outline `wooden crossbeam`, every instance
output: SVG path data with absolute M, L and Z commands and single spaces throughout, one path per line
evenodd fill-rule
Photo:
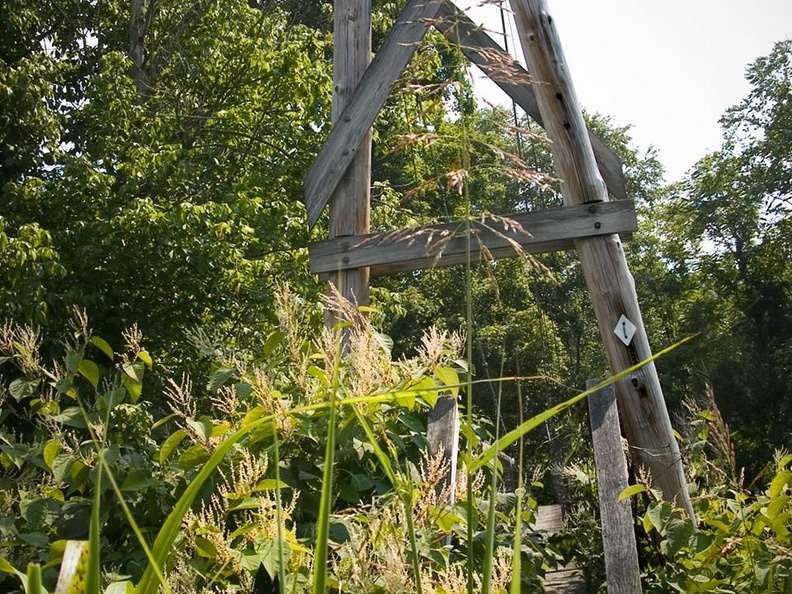
M 523 213 L 502 217 L 484 217 L 471 223 L 470 257 L 473 262 L 518 256 L 520 250 L 527 254 L 573 249 L 575 239 L 620 233 L 623 239 L 638 228 L 633 201 L 613 201 Z M 466 263 L 468 247 L 465 223 L 456 222 L 401 229 L 383 233 L 338 238 L 309 245 L 311 272 L 322 274 L 363 267 L 371 267 L 371 275 L 379 275 Z
M 440 32 L 461 49 L 464 55 L 477 66 L 538 124 L 544 126 L 542 117 L 531 82 L 530 74 L 481 27 L 472 21 L 465 13 L 447 0 L 443 5 L 435 25 Z M 593 132 L 588 129 L 588 134 L 599 170 L 611 195 L 618 200 L 627 199 L 621 159 Z
M 357 87 L 354 97 L 348 103 L 332 129 L 319 154 L 303 178 L 309 226 L 313 227 L 343 175 L 351 163 L 388 96 L 393 84 L 401 75 L 443 4 L 443 0 L 409 0 Z

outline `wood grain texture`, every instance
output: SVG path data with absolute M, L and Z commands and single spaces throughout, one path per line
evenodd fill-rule
M 534 89 L 545 127 L 552 144 L 552 150 L 558 173 L 561 178 L 565 204 L 571 206 L 594 197 L 607 201 L 607 191 L 596 165 L 588 136 L 554 24 L 545 0 L 510 0 L 529 71 L 537 82 Z M 619 238 L 615 236 L 576 239 L 582 267 L 611 369 L 615 374 L 652 356 L 642 318 L 634 285 Z M 617 396 L 626 434 L 635 460 L 650 469 L 653 483 L 662 490 L 664 498 L 680 506 L 693 518 L 693 510 L 683 470 L 679 448 L 674 435 L 654 364 L 649 364 L 616 384 Z M 626 347 L 613 332 L 623 314 L 638 328 L 632 340 Z
M 545 594 L 585 594 L 586 590 L 584 577 L 581 571 L 573 562 L 564 567 L 547 572 L 543 580 Z M 564 530 L 564 524 L 561 505 L 545 505 L 538 508 L 535 521 L 529 528 L 534 531 L 544 531 L 552 533 L 557 533 Z
M 440 395 L 434 407 L 429 412 L 427 423 L 427 438 L 430 454 L 436 456 L 442 452 L 444 462 L 448 465 L 448 469 L 437 487 L 438 492 L 444 494 L 446 503 L 453 505 L 456 500 L 456 483 L 459 440 L 459 413 L 457 399 L 450 395 Z
M 615 391 L 612 384 L 588 397 L 588 403 L 592 435 L 605 560 L 606 576 L 609 594 L 642 594 L 640 572 L 632 511 L 629 499 L 619 502 L 618 496 L 628 485 L 628 474 L 625 454 L 623 449 Z M 588 381 L 587 389 L 593 388 L 599 381 Z
M 535 211 L 501 217 L 486 217 L 471 223 L 471 258 L 473 262 L 519 256 L 520 252 L 537 253 L 573 249 L 575 238 L 618 233 L 629 234 L 637 229 L 637 220 L 633 204 L 630 200 Z M 373 275 L 377 275 L 465 263 L 467 259 L 466 225 L 460 222 L 408 228 L 384 233 L 334 239 L 309 245 L 311 271 L 320 274 L 370 266 Z
M 543 126 L 542 116 L 532 87 L 530 74 L 492 39 L 481 27 L 477 25 L 450 1 L 445 1 L 440 14 L 440 18 L 435 25 L 438 30 L 459 47 L 465 56 L 476 65 L 539 125 Z M 589 130 L 588 134 L 598 167 L 610 194 L 616 199 L 627 199 L 621 159 L 594 133 Z
M 304 177 L 304 190 L 309 226 L 313 227 L 336 188 L 341 178 L 360 150 L 361 144 L 367 136 L 377 115 L 386 101 L 393 84 L 400 76 L 440 10 L 443 0 L 409 0 L 360 82 L 350 102 L 345 106 L 318 155 Z
M 334 78 L 333 119 L 336 123 L 342 116 L 344 108 L 350 103 L 359 84 L 371 61 L 371 0 L 335 0 L 334 5 Z M 371 133 L 370 127 L 363 137 L 349 167 L 342 176 L 331 200 L 329 232 L 330 238 L 369 233 L 370 219 Z M 334 279 L 334 284 L 344 298 L 357 305 L 367 305 L 369 297 L 369 270 L 365 268 L 340 272 Z M 327 315 L 328 326 L 336 325 L 335 315 Z

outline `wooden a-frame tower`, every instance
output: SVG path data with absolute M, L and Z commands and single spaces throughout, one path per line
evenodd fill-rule
M 558 174 L 562 178 L 563 208 L 507 216 L 520 224 L 506 230 L 497 217 L 478 224 L 476 243 L 486 246 L 486 257 L 498 258 L 516 255 L 511 245 L 518 242 L 527 253 L 577 249 L 612 373 L 621 372 L 652 356 L 620 237 L 637 229 L 634 205 L 626 199 L 620 159 L 594 134 L 586 129 L 546 0 L 510 0 L 526 60 L 527 72 L 449 0 L 408 0 L 385 41 L 371 62 L 371 0 L 334 0 L 335 31 L 333 129 L 304 179 L 305 197 L 309 223 L 313 227 L 325 205 L 330 204 L 330 239 L 309 247 L 311 270 L 331 280 L 346 299 L 362 305 L 368 301 L 368 276 L 465 262 L 468 248 L 476 261 L 483 251 L 453 232 L 459 225 L 443 224 L 369 235 L 371 148 L 371 129 L 376 116 L 429 28 L 433 26 L 450 39 L 548 133 Z M 648 364 L 616 383 L 616 396 L 624 430 L 636 461 L 650 470 L 653 484 L 661 488 L 664 498 L 677 504 L 694 517 L 679 451 L 653 362 Z M 609 202 L 609 193 L 618 200 Z

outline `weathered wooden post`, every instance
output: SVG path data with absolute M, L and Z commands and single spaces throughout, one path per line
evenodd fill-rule
M 553 157 L 562 183 L 563 200 L 567 206 L 608 201 L 607 191 L 596 164 L 585 125 L 562 51 L 559 38 L 545 0 L 511 0 L 520 39 L 544 125 L 552 144 Z M 629 271 L 619 235 L 576 239 L 575 244 L 612 371 L 617 374 L 652 355 L 639 307 L 633 279 Z M 660 487 L 665 498 L 684 508 L 692 519 L 694 514 L 685 478 L 678 445 L 675 439 L 655 366 L 651 363 L 616 384 L 616 393 L 627 436 L 634 458 L 650 470 L 654 485 Z
M 334 0 L 334 61 L 332 118 L 335 123 L 341 118 L 344 109 L 353 97 L 358 84 L 371 61 L 371 29 L 372 17 L 370 0 Z M 371 130 L 368 128 L 356 152 L 355 157 L 340 181 L 331 200 L 329 237 L 334 238 L 369 233 L 370 218 Z M 333 282 L 342 296 L 354 304 L 363 305 L 368 304 L 369 292 L 369 268 L 363 268 L 338 271 Z M 331 326 L 335 321 L 332 314 L 325 317 Z
M 640 571 L 632 512 L 629 500 L 618 501 L 619 494 L 628 486 L 628 476 L 626 460 L 622 447 L 622 441 L 614 387 L 610 385 L 591 395 L 588 400 L 598 491 L 607 584 L 609 594 L 642 594 Z M 600 382 L 589 381 L 586 388 L 591 389 Z

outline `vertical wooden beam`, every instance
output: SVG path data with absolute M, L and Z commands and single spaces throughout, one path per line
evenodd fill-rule
M 606 188 L 597 168 L 589 139 L 554 24 L 545 0 L 510 0 L 527 65 L 535 82 L 534 87 L 545 128 L 552 143 L 552 150 L 566 206 L 608 200 Z M 633 279 L 629 271 L 619 235 L 579 239 L 575 242 L 611 369 L 617 374 L 652 355 L 642 318 Z M 626 432 L 635 459 L 650 470 L 653 484 L 662 490 L 664 498 L 682 507 L 690 517 L 694 516 L 680 455 L 654 364 L 649 364 L 616 384 L 616 393 Z
M 610 385 L 588 397 L 597 482 L 608 594 L 641 594 L 640 569 L 630 500 L 618 501 L 619 494 L 628 486 L 628 475 L 625 455 L 622 448 L 621 434 L 614 387 Z M 591 389 L 600 382 L 591 379 L 587 384 L 587 389 Z
M 448 468 L 443 478 L 437 486 L 438 491 L 445 492 L 447 499 L 445 503 L 452 505 L 456 502 L 456 488 L 457 466 L 459 435 L 460 430 L 458 405 L 455 397 L 450 395 L 440 395 L 433 409 L 429 411 L 427 427 L 427 439 L 429 443 L 430 455 L 435 456 L 441 454 Z
M 334 122 L 338 119 L 353 96 L 356 88 L 371 61 L 371 0 L 334 0 L 334 88 L 332 113 Z M 371 130 L 362 141 L 354 159 L 341 180 L 331 200 L 329 238 L 369 233 L 370 218 Z M 333 281 L 342 296 L 357 305 L 367 305 L 369 296 L 369 268 L 339 271 Z M 331 325 L 336 321 L 329 315 L 326 322 Z

